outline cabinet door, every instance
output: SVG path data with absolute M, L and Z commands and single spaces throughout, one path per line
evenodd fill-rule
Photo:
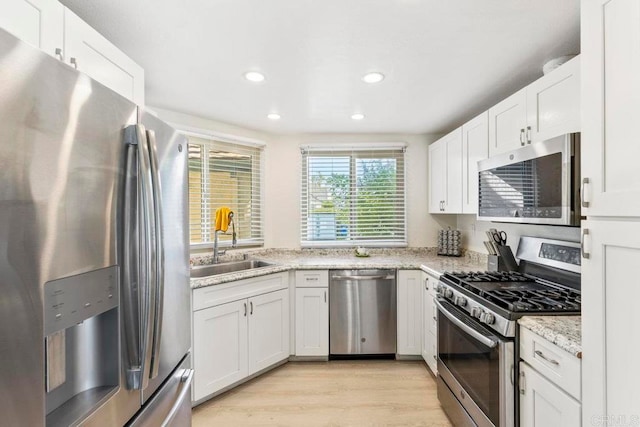
M 144 105 L 144 70 L 115 46 L 71 11 L 65 8 L 64 17 L 65 61 L 75 65 L 77 69 L 123 96 L 140 105 Z
M 527 130 L 526 135 L 528 143 L 541 141 L 567 133 L 579 132 L 581 119 L 580 112 L 580 58 L 579 55 L 526 87 L 527 110 Z
M 640 287 L 632 269 L 640 264 L 640 222 L 588 220 L 583 222 L 584 249 L 589 258 L 582 258 L 582 312 L 588 314 L 582 317 L 582 345 L 583 349 L 582 370 L 583 420 L 603 420 L 605 416 L 615 417 L 636 417 L 640 416 L 640 389 L 634 379 L 640 378 L 640 365 L 637 360 L 640 353 L 640 336 L 637 332 L 640 318 L 637 302 L 640 298 Z
M 582 177 L 589 180 L 582 197 L 590 204 L 582 209 L 582 215 L 593 216 L 640 216 L 640 174 L 637 167 L 637 160 L 640 156 L 640 145 L 637 140 L 635 128 L 640 118 L 640 3 L 634 0 L 592 0 L 582 2 L 581 38 L 582 84 Z
M 581 423 L 581 408 L 579 403 L 553 384 L 524 362 L 520 362 L 520 427 L 579 427 Z
M 463 147 L 462 128 L 458 128 L 444 138 L 447 144 L 447 150 L 446 163 L 447 171 L 445 208 L 445 213 L 462 213 L 462 208 L 463 178 L 462 167 Z
M 525 145 L 525 134 L 527 118 L 526 113 L 526 89 L 522 89 L 489 109 L 489 156 L 491 156 L 518 148 Z
M 442 213 L 444 208 L 444 203 L 446 196 L 447 164 L 447 149 L 445 141 L 439 140 L 429 146 L 429 213 Z
M 296 288 L 295 321 L 295 344 L 296 348 L 295 354 L 298 356 L 328 356 L 329 333 L 328 304 L 328 288 Z
M 398 279 L 397 284 L 397 353 L 401 355 L 421 355 L 422 343 L 422 283 L 420 270 L 399 270 L 397 275 Z
M 2 13 L 0 13 L 0 26 L 22 40 L 29 43 L 55 57 L 57 48 L 63 55 L 63 16 L 64 6 L 56 0 L 5 0 L 2 5 Z
M 462 207 L 461 211 L 466 214 L 477 213 L 478 205 L 478 167 L 477 162 L 488 157 L 488 112 L 484 112 L 467 123 L 462 126 L 463 141 L 462 152 Z
M 286 289 L 249 298 L 249 375 L 255 373 L 289 357 L 289 290 Z
M 422 316 L 423 332 L 422 355 L 423 359 L 427 364 L 434 375 L 437 375 L 437 354 L 436 350 L 437 346 L 437 331 L 433 317 L 435 306 L 433 294 L 433 287 L 437 284 L 437 280 L 423 272 L 422 279 L 423 279 L 422 296 L 422 308 L 423 312 Z
M 245 378 L 248 374 L 247 319 L 247 300 L 242 300 L 213 307 L 195 312 L 193 316 L 193 353 L 195 374 L 194 381 L 194 401 L 199 400 L 225 387 Z

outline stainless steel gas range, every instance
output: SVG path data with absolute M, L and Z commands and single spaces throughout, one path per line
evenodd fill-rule
M 438 399 L 455 426 L 515 426 L 519 424 L 517 391 L 519 353 L 517 319 L 525 315 L 574 315 L 580 313 L 580 243 L 526 237 L 522 237 L 518 246 L 519 271 L 505 272 L 443 273 L 437 288 L 438 324 Z

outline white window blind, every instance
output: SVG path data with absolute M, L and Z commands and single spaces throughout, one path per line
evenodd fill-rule
M 405 182 L 404 147 L 378 147 L 370 149 L 334 149 L 302 147 L 301 220 L 301 246 L 306 247 L 319 246 L 391 245 L 406 246 Z
M 238 246 L 251 246 L 263 244 L 261 185 L 261 162 L 262 148 L 219 141 L 187 135 L 189 142 L 188 168 L 189 172 L 189 212 L 190 242 L 192 246 L 211 246 L 214 240 L 215 212 L 219 207 L 228 206 L 233 212 Z M 226 234 L 218 233 L 219 242 L 221 246 L 231 245 L 232 230 L 230 226 Z

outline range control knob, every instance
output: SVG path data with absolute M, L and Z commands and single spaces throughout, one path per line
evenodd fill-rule
M 453 291 L 450 289 L 445 289 L 444 292 L 444 296 L 447 298 L 452 298 L 453 296 Z
M 479 318 L 481 316 L 482 312 L 479 307 L 473 307 L 470 312 L 471 316 L 475 318 Z
M 486 324 L 490 325 L 494 323 L 495 321 L 495 317 L 493 314 L 489 313 L 483 312 L 480 317 L 480 321 Z
M 461 296 L 456 296 L 454 301 L 457 306 L 463 307 L 467 305 L 467 300 L 465 297 Z

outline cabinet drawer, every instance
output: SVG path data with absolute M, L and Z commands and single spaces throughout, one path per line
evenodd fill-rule
M 210 307 L 238 300 L 252 297 L 258 295 L 283 289 L 288 287 L 287 272 L 255 277 L 207 287 L 195 289 L 193 292 L 193 310 L 196 311 Z
M 544 376 L 579 401 L 581 400 L 581 360 L 573 355 L 567 352 L 551 342 L 525 328 L 520 328 L 520 357 Z
M 295 272 L 295 287 L 312 287 L 316 288 L 321 287 L 328 287 L 329 283 L 328 270 L 303 270 Z

